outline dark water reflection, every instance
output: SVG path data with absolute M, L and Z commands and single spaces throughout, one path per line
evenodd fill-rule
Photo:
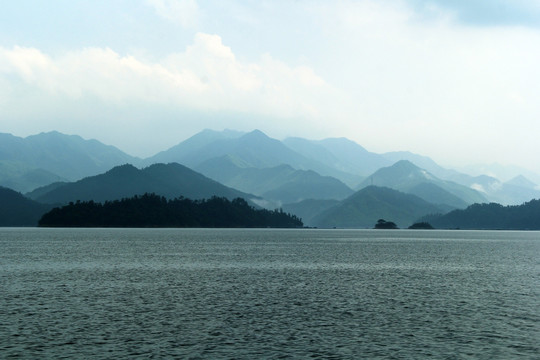
M 0 229 L 0 358 L 55 358 L 246 358 L 388 358 L 507 359 L 512 358 L 539 359 L 540 350 L 540 232 L 391 231 L 283 230 L 168 230 Z

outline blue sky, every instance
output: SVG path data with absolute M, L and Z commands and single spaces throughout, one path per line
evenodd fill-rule
M 138 156 L 147 156 L 171 146 L 205 128 L 247 130 L 257 128 L 274 137 L 299 136 L 316 139 L 345 136 L 376 152 L 407 150 L 426 155 L 446 166 L 496 162 L 521 165 L 540 172 L 538 163 L 540 123 L 540 0 L 444 0 L 242 1 L 150 0 L 38 1 L 4 1 L 0 8 L 0 131 L 22 136 L 53 130 L 94 138 Z

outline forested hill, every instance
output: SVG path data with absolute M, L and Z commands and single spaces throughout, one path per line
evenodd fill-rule
M 26 198 L 21 194 L 11 189 L 5 188 L 0 186 L 0 226 L 35 226 L 40 218 L 45 212 L 50 210 L 52 206 L 38 203 Z
M 277 210 L 257 210 L 252 207 L 244 200 L 240 198 L 230 200 L 216 196 L 206 200 L 192 200 L 184 198 L 179 198 L 172 200 L 153 194 L 146 194 L 141 196 L 106 202 L 102 204 L 91 201 L 72 203 L 63 207 L 54 209 L 44 215 L 39 222 L 39 226 L 46 227 L 166 227 L 245 228 L 265 227 L 282 228 L 296 228 L 304 226 L 302 222 L 298 217 Z
M 428 222 L 436 228 L 449 229 L 490 229 L 513 230 L 540 230 L 540 200 L 532 200 L 521 205 L 505 206 L 496 203 L 484 204 L 474 204 L 463 210 L 454 210 L 445 215 L 423 217 L 422 220 Z

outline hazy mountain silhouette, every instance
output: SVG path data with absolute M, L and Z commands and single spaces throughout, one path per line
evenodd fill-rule
M 235 159 L 228 155 L 223 157 L 211 159 L 194 168 L 205 175 L 228 186 L 242 191 L 259 195 L 268 200 L 280 203 L 290 203 L 312 198 L 323 199 L 343 199 L 352 194 L 352 190 L 340 181 L 332 177 L 320 175 L 314 171 L 296 170 L 288 165 L 281 165 L 269 168 L 244 168 L 237 165 Z
M 71 181 L 101 173 L 123 163 L 136 163 L 141 160 L 131 156 L 112 146 L 105 145 L 96 140 L 85 140 L 78 136 L 62 134 L 56 131 L 21 138 L 8 134 L 0 134 L 0 179 L 3 184 L 10 184 L 22 191 L 29 191 L 36 187 L 48 184 L 52 182 L 66 179 Z
M 533 190 L 538 190 L 539 186 L 522 175 L 519 175 L 515 177 L 506 182 L 505 183 L 505 184 Z
M 426 156 L 420 155 L 407 151 L 396 151 L 392 152 L 388 152 L 381 155 L 393 164 L 402 160 L 406 160 L 414 164 L 420 168 L 426 170 L 430 173 L 439 178 L 445 180 L 449 180 L 456 181 L 451 178 L 462 175 L 469 176 L 460 173 L 455 170 L 443 168 L 430 158 Z M 459 183 L 461 182 L 455 181 Z
M 414 189 L 415 194 L 436 204 L 446 204 L 451 206 L 455 206 L 460 204 L 455 197 L 460 199 L 467 204 L 487 202 L 487 199 L 479 192 L 465 186 L 449 181 L 441 180 L 425 170 L 406 160 L 402 160 L 389 167 L 382 168 L 377 171 L 360 184 L 360 188 L 371 185 L 382 186 L 409 193 Z M 441 189 L 435 192 L 433 187 L 425 188 L 417 186 L 424 183 L 429 183 L 437 186 Z M 449 198 L 452 203 L 445 203 Z M 437 196 L 437 198 L 432 198 L 432 196 Z M 445 191 L 450 194 L 444 194 Z
M 426 170 L 430 173 L 442 180 L 450 181 L 462 185 L 480 192 L 488 201 L 493 201 L 505 204 L 520 204 L 535 197 L 538 197 L 539 193 L 522 189 L 520 187 L 528 187 L 532 190 L 535 184 L 526 179 L 527 185 L 524 183 L 504 183 L 496 177 L 482 174 L 473 176 L 453 169 L 447 169 L 440 166 L 428 157 L 415 154 L 408 152 L 390 152 L 382 155 L 388 159 L 396 162 L 400 160 L 408 160 L 421 168 Z
M 324 164 L 317 160 L 306 157 L 291 149 L 278 140 L 269 137 L 259 130 L 255 130 L 241 135 L 237 133 L 228 136 L 223 134 L 206 130 L 163 152 L 151 157 L 146 161 L 174 161 L 196 169 L 207 160 L 226 156 L 234 160 L 239 167 L 267 168 L 286 164 L 298 170 L 312 170 L 322 175 L 335 177 L 340 179 L 344 178 L 349 180 L 354 179 L 356 184 L 359 180 L 358 176 L 340 171 Z
M 331 138 L 320 140 L 308 140 L 296 137 L 289 137 L 282 142 L 287 146 L 306 157 L 316 160 L 333 169 L 343 174 L 335 176 L 350 186 L 357 186 L 361 179 L 382 167 L 392 164 L 381 155 L 370 152 L 358 144 L 345 138 Z M 351 174 L 356 176 L 351 178 Z M 342 175 L 344 174 L 349 174 L 349 176 Z
M 406 192 L 417 196 L 428 202 L 433 203 L 444 209 L 448 211 L 458 208 L 467 208 L 468 203 L 458 197 L 443 189 L 434 183 L 430 182 L 422 182 L 409 188 Z
M 262 179 L 257 193 L 269 197 L 278 202 L 315 198 L 340 198 L 344 194 L 342 185 L 323 177 L 332 176 L 355 190 L 371 184 L 390 187 L 398 190 L 415 194 L 434 203 L 447 204 L 447 208 L 464 206 L 455 197 L 468 203 L 493 201 L 503 204 L 518 204 L 539 196 L 540 188 L 536 187 L 538 175 L 531 172 L 524 173 L 528 178 L 516 177 L 505 182 L 491 176 L 474 174 L 470 175 L 441 167 L 430 158 L 404 151 L 381 154 L 371 153 L 356 143 L 344 138 L 333 138 L 314 141 L 300 138 L 288 138 L 282 142 L 271 138 L 257 130 L 247 133 L 229 130 L 221 131 L 205 130 L 178 144 L 144 161 L 148 165 L 157 162 L 177 162 L 205 173 L 213 178 L 230 186 L 246 189 L 257 186 L 254 175 L 239 169 L 260 169 L 268 178 Z M 105 145 L 95 140 L 88 140 L 55 132 L 49 132 L 22 138 L 7 134 L 0 134 L 0 185 L 26 193 L 43 186 L 58 182 L 72 181 L 95 175 L 102 174 L 116 166 L 127 163 L 141 166 L 143 161 L 124 153 L 116 148 Z M 423 171 L 412 170 L 386 175 L 387 169 L 396 159 L 410 161 Z M 274 175 L 264 172 L 286 165 L 299 172 Z M 491 165 L 488 170 L 496 170 L 507 175 L 521 169 L 514 167 Z M 39 197 L 38 193 L 30 192 L 28 196 Z M 225 157 L 229 163 L 219 162 Z M 212 161 L 215 168 L 207 168 Z M 309 182 L 314 186 L 300 186 Z M 37 192 L 42 194 L 46 191 L 42 188 Z M 373 174 L 367 180 L 365 174 Z M 429 183 L 438 187 L 424 185 Z
M 182 165 L 175 163 L 168 164 L 155 164 L 141 170 L 129 164 L 116 167 L 103 174 L 85 178 L 76 182 L 64 184 L 36 197 L 37 202 L 56 204 L 65 204 L 79 200 L 101 202 L 126 198 L 147 193 L 153 193 L 170 199 L 180 197 L 195 199 L 209 198 L 213 196 L 224 197 L 228 199 L 241 198 L 249 199 L 255 196 L 247 194 L 225 186 L 198 173 Z
M 50 183 L 63 181 L 67 181 L 66 179 L 54 174 L 49 171 L 37 168 L 33 168 L 20 164 L 4 162 L 5 163 L 0 162 L 0 183 L 4 186 L 21 192 L 25 192 Z
M 245 133 L 231 130 L 217 131 L 205 129 L 182 142 L 147 159 L 145 159 L 145 164 L 179 162 L 177 163 L 188 164 L 190 156 L 195 156 L 196 153 L 203 151 L 205 147 L 217 141 L 236 139 L 246 134 Z
M 470 165 L 459 168 L 460 171 L 473 175 L 473 176 L 486 175 L 497 178 L 502 182 L 506 182 L 520 175 L 521 175 L 532 181 L 537 184 L 540 184 L 540 174 L 518 166 L 512 165 L 504 165 L 496 163 L 486 164 Z
M 18 226 L 37 226 L 38 222 L 42 215 L 51 209 L 51 205 L 45 205 L 31 200 L 23 196 L 22 194 L 10 189 L 4 187 L 0 187 L 0 226 L 9 226 L 13 227 Z
M 371 186 L 362 189 L 343 201 L 314 217 L 311 221 L 315 226 L 329 228 L 329 227 L 350 228 L 372 228 L 377 222 L 377 220 L 382 219 L 396 223 L 399 227 L 407 227 L 420 217 L 429 214 L 434 214 L 443 212 L 440 208 L 414 195 L 405 193 L 384 187 Z
M 313 220 L 317 216 L 331 207 L 335 206 L 340 202 L 337 200 L 326 200 L 312 199 L 308 199 L 299 202 L 286 204 L 283 205 L 282 208 L 285 212 L 293 214 L 301 218 L 305 226 L 309 226 L 311 227 L 316 226 Z
M 494 202 L 500 203 L 504 205 L 520 205 L 527 201 L 540 198 L 540 191 L 536 189 L 536 185 L 528 180 L 524 176 L 520 176 L 503 183 L 488 193 L 489 199 Z

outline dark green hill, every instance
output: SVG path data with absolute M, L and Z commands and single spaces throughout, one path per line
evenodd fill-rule
M 278 210 L 257 210 L 252 207 L 243 199 L 239 198 L 231 200 L 224 198 L 216 197 L 200 200 L 193 200 L 182 198 L 169 200 L 154 194 L 146 194 L 108 202 L 102 204 L 91 201 L 72 203 L 63 207 L 54 209 L 44 215 L 39 222 L 39 226 L 56 227 L 208 227 L 214 228 L 219 227 L 225 228 L 234 227 L 262 227 L 293 228 L 302 227 L 302 222 L 294 216 Z
M 155 164 L 144 169 L 140 170 L 131 165 L 118 166 L 103 174 L 86 178 L 73 183 L 69 183 L 56 188 L 36 198 L 38 202 L 54 204 L 66 204 L 77 200 L 101 202 L 131 197 L 138 194 L 155 193 L 170 199 L 181 196 L 193 199 L 202 199 L 217 196 L 232 199 L 239 197 L 249 199 L 254 196 L 227 187 L 196 172 L 180 164 L 173 163 L 169 164 Z
M 56 182 L 37 188 L 34 190 L 25 194 L 25 196 L 29 198 L 29 199 L 36 200 L 39 198 L 56 189 L 64 186 L 68 184 L 70 184 L 70 182 Z
M 401 228 L 411 225 L 415 220 L 424 215 L 430 214 L 441 213 L 441 209 L 433 204 L 429 203 L 414 195 L 404 193 L 388 188 L 383 187 L 369 186 L 357 192 L 348 198 L 342 201 L 335 206 L 323 212 L 314 218 L 311 222 L 316 226 L 321 227 L 360 228 L 372 228 L 375 223 L 380 219 L 385 219 L 394 222 Z
M 44 213 L 50 210 L 51 206 L 38 203 L 27 198 L 15 191 L 4 187 L 0 187 L 0 226 L 8 226 L 12 227 L 21 226 L 37 226 L 39 220 Z
M 486 198 L 482 194 L 477 191 L 462 185 L 449 181 L 441 180 L 425 170 L 406 160 L 401 160 L 391 166 L 380 169 L 370 176 L 360 184 L 360 188 L 371 185 L 387 187 L 404 192 L 409 193 L 413 190 L 415 194 L 433 203 L 441 204 L 445 204 L 449 206 L 455 206 L 463 202 L 467 204 L 487 202 Z M 441 189 L 435 191 L 433 187 L 419 187 L 419 185 L 428 183 L 435 185 Z M 430 196 L 436 196 L 436 198 L 430 198 Z M 450 203 L 445 203 L 445 201 L 450 201 Z M 462 200 L 460 202 L 456 197 Z
M 422 221 L 428 222 L 436 228 L 445 229 L 493 229 L 516 230 L 540 230 L 540 200 L 532 200 L 521 205 L 505 206 L 496 203 L 482 204 L 474 204 L 465 209 L 459 210 L 455 210 L 444 215 L 428 216 L 421 218 Z
M 245 168 L 238 166 L 234 158 L 226 156 L 208 160 L 196 168 L 197 171 L 226 185 L 242 191 L 259 195 L 266 199 L 279 203 L 291 203 L 311 198 L 324 199 L 344 199 L 354 192 L 340 181 L 332 177 L 320 175 L 313 171 L 297 170 L 288 165 L 281 165 L 269 168 Z

